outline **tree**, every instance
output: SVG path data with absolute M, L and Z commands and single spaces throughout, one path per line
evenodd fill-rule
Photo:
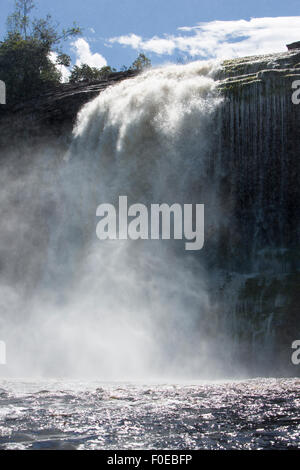
M 86 81 L 91 81 L 100 80 L 108 77 L 112 73 L 116 71 L 109 66 L 106 66 L 99 69 L 95 67 L 91 67 L 87 64 L 83 64 L 79 66 L 75 65 L 72 70 L 71 75 L 69 79 L 70 83 L 76 83 Z
M 73 26 L 67 29 L 59 30 L 59 24 L 54 24 L 53 20 L 51 15 L 47 15 L 45 19 L 36 19 L 32 21 L 32 36 L 42 42 L 46 45 L 50 46 L 55 49 L 62 41 L 66 41 L 70 37 L 74 37 L 82 32 L 80 27 L 74 22 Z
M 71 60 L 70 56 L 64 53 L 62 53 L 58 55 L 56 62 L 58 65 L 68 67 L 71 65 Z
M 70 28 L 66 30 L 60 30 L 59 25 L 54 23 L 51 16 L 47 15 L 45 19 L 31 19 L 31 13 L 35 6 L 34 0 L 15 0 L 15 11 L 8 17 L 7 24 L 7 35 L 0 44 L 0 75 L 2 80 L 6 83 L 8 104 L 14 104 L 16 101 L 30 98 L 44 90 L 49 86 L 58 85 L 61 80 L 61 74 L 55 65 L 62 65 L 69 66 L 71 61 L 70 57 L 61 50 L 61 45 L 67 38 L 76 36 L 81 32 L 80 28 L 75 24 Z M 55 51 L 57 54 L 56 64 L 51 60 L 50 53 Z
M 50 84 L 58 84 L 60 81 L 60 74 L 56 67 L 49 58 L 48 51 L 44 45 L 33 39 L 24 40 L 17 34 L 9 36 L 6 41 L 0 44 L 0 75 L 2 80 L 6 83 L 8 104 L 13 104 L 17 101 L 29 98 L 40 91 L 44 89 Z
M 8 33 L 13 35 L 17 34 L 26 40 L 30 34 L 30 36 L 48 45 L 54 46 L 70 37 L 75 36 L 81 33 L 81 29 L 74 23 L 71 28 L 59 31 L 59 24 L 54 24 L 51 15 L 48 14 L 45 18 L 31 20 L 30 15 L 31 11 L 35 8 L 34 0 L 15 0 L 15 11 L 7 18 L 7 27 Z
M 19 33 L 25 40 L 27 37 L 27 31 L 30 25 L 30 19 L 29 17 L 30 13 L 35 7 L 33 0 L 15 0 L 15 10 L 12 15 L 8 16 L 7 23 L 8 31 L 14 34 Z
M 133 63 L 131 67 L 131 69 L 139 71 L 141 71 L 147 68 L 150 68 L 151 66 L 151 61 L 144 53 L 140 53 L 136 60 Z

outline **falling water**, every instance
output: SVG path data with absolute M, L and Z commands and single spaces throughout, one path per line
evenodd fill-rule
M 221 67 L 213 62 L 197 62 L 184 66 L 172 65 L 151 70 L 107 89 L 80 110 L 68 150 L 57 151 L 49 141 L 32 154 L 25 144 L 23 156 L 11 155 L 2 165 L 0 180 L 1 218 L 6 221 L 1 238 L 1 335 L 8 345 L 6 375 L 87 376 L 101 380 L 163 377 L 196 378 L 234 377 L 250 372 L 243 366 L 253 363 L 255 374 L 258 361 L 264 373 L 270 369 L 277 331 L 286 300 L 284 290 L 293 289 L 294 277 L 278 279 L 278 256 L 297 231 L 297 217 L 288 218 L 294 208 L 291 190 L 290 161 L 296 159 L 285 143 L 294 121 L 287 97 L 272 99 L 272 92 L 278 86 L 274 73 L 261 74 L 250 88 L 242 88 L 229 99 L 220 90 Z M 128 204 L 205 204 L 205 243 L 202 251 L 186 252 L 184 240 L 99 240 L 96 235 L 97 207 L 104 202 L 117 206 L 121 195 L 128 196 Z M 264 253 L 269 246 L 275 254 L 271 261 Z M 285 363 L 290 363 L 290 351 L 287 343 Z M 292 228 L 289 232 L 284 228 L 288 222 Z M 267 148 L 272 151 L 266 160 Z
M 197 62 L 186 66 L 169 66 L 149 71 L 107 89 L 80 110 L 68 150 L 58 143 L 41 143 L 35 152 L 25 142 L 22 155 L 15 152 L 2 161 L 0 176 L 0 218 L 5 221 L 0 238 L 0 332 L 7 345 L 7 364 L 0 373 L 11 378 L 1 379 L 0 398 L 0 449 L 205 449 L 298 448 L 299 381 L 295 379 L 261 379 L 222 383 L 211 379 L 237 378 L 263 366 L 265 376 L 270 373 L 275 341 L 275 321 L 281 330 L 282 317 L 294 335 L 292 315 L 298 302 L 288 304 L 287 293 L 297 291 L 297 278 L 287 260 L 284 271 L 279 257 L 297 232 L 297 221 L 288 216 L 297 212 L 290 187 L 295 188 L 297 169 L 292 174 L 288 169 L 296 157 L 286 144 L 295 120 L 285 121 L 285 115 L 292 116 L 287 98 L 272 100 L 258 79 L 250 89 L 242 88 L 233 100 L 220 93 L 218 78 L 222 73 L 217 64 Z M 99 240 L 96 235 L 96 207 L 105 202 L 117 206 L 120 195 L 128 196 L 128 204 L 205 204 L 205 242 L 203 250 L 192 252 L 185 251 L 185 240 Z M 276 143 L 277 129 L 281 132 L 281 147 Z M 269 245 L 275 259 L 266 253 Z M 273 181 L 280 181 L 280 193 Z M 281 216 L 279 225 L 275 208 Z
M 6 284 L 12 303 L 7 306 L 17 318 L 17 328 L 11 331 L 11 322 L 3 323 L 4 333 L 9 339 L 11 363 L 7 366 L 13 373 L 87 375 L 103 379 L 171 376 L 214 376 L 225 372 L 224 358 L 228 344 L 224 331 L 218 328 L 214 307 L 210 301 L 207 285 L 209 280 L 204 268 L 205 246 L 203 252 L 187 253 L 183 241 L 157 241 L 145 240 L 99 241 L 96 236 L 96 208 L 102 202 L 116 205 L 120 195 L 126 195 L 129 203 L 205 204 L 205 225 L 216 230 L 219 217 L 215 187 L 216 181 L 211 176 L 212 161 L 217 164 L 213 146 L 219 134 L 221 98 L 214 79 L 215 64 L 200 62 L 185 66 L 170 66 L 153 70 L 109 88 L 82 108 L 78 116 L 69 150 L 54 169 L 48 149 L 44 151 L 44 163 L 31 168 L 30 163 L 24 176 L 10 184 L 10 196 L 24 184 L 23 199 L 17 214 L 19 234 L 13 244 L 18 275 L 17 289 Z M 12 215 L 11 227 L 17 223 Z M 36 251 L 41 240 L 42 248 Z

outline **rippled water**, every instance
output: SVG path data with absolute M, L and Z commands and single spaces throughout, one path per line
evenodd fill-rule
M 300 448 L 300 379 L 256 379 L 242 382 L 218 383 L 199 383 L 194 385 L 180 384 L 176 385 L 164 384 L 159 385 L 96 383 L 45 381 L 39 382 L 0 380 L 0 449 L 194 449 L 275 449 Z

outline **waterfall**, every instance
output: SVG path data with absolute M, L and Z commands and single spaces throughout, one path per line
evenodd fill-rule
M 215 65 L 209 62 L 200 62 L 189 65 L 158 68 L 109 88 L 82 108 L 77 118 L 71 145 L 62 162 L 49 172 L 49 149 L 44 153 L 45 163 L 36 176 L 36 168 L 28 172 L 28 179 L 38 178 L 39 197 L 33 184 L 30 188 L 31 207 L 26 206 L 32 220 L 38 214 L 46 219 L 38 222 L 36 230 L 43 229 L 46 236 L 41 253 L 37 254 L 33 243 L 24 254 L 19 239 L 17 245 L 24 267 L 24 257 L 37 257 L 38 273 L 30 292 L 24 288 L 22 275 L 23 292 L 14 297 L 16 304 L 22 299 L 23 320 L 18 317 L 20 331 L 10 335 L 12 345 L 23 353 L 15 353 L 25 371 L 44 374 L 88 374 L 105 379 L 181 376 L 203 377 L 220 374 L 224 366 L 219 356 L 224 354 L 225 341 L 223 331 L 218 331 L 207 289 L 207 278 L 201 252 L 186 253 L 183 240 L 137 240 L 99 241 L 96 236 L 96 208 L 101 203 L 117 204 L 119 196 L 126 195 L 130 204 L 205 204 L 205 222 L 207 227 L 217 227 L 219 216 L 211 164 L 216 165 L 213 144 L 217 137 L 220 117 L 218 110 L 222 101 L 214 79 Z M 27 226 L 20 239 L 29 232 Z
M 300 171 L 290 171 L 295 161 L 295 149 L 289 147 L 290 137 L 295 133 L 296 113 L 290 106 L 288 91 L 278 93 L 278 78 L 274 73 L 259 72 L 252 80 L 244 77 L 245 84 L 224 79 L 222 67 L 213 62 L 196 62 L 188 65 L 171 65 L 150 70 L 108 88 L 83 107 L 78 114 L 70 145 L 57 153 L 53 142 L 42 142 L 37 150 L 25 145 L 23 155 L 13 154 L 3 162 L 0 177 L 0 215 L 6 222 L 0 245 L 0 294 L 2 313 L 0 325 L 2 337 L 7 343 L 8 373 L 14 375 L 88 376 L 103 380 L 118 380 L 160 378 L 216 378 L 269 370 L 283 317 L 292 318 L 295 307 L 292 299 L 290 313 L 286 311 L 288 303 L 286 293 L 295 291 L 297 279 L 291 272 L 298 230 L 295 182 Z M 117 208 L 119 196 L 127 196 L 129 204 L 205 204 L 205 241 L 203 250 L 192 252 L 185 251 L 185 240 L 99 240 L 96 235 L 97 207 L 101 204 L 110 204 Z

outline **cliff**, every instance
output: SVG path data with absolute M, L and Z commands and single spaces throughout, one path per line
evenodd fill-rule
M 0 111 L 0 126 L 1 130 L 0 141 L 1 147 L 15 145 L 21 136 L 36 137 L 49 136 L 60 137 L 70 132 L 80 107 L 106 88 L 120 81 L 136 76 L 137 72 L 133 71 L 112 73 L 108 78 L 91 83 L 65 84 L 53 88 L 47 93 L 13 107 L 1 106 Z M 283 53 L 249 57 L 223 61 L 222 68 L 216 78 L 220 80 L 220 90 L 232 103 L 245 103 L 251 100 L 256 102 L 254 95 L 264 97 L 267 93 L 271 97 L 280 97 L 291 102 L 291 85 L 292 81 L 300 78 L 300 50 Z M 296 111 L 291 106 L 292 114 L 295 115 Z
M 0 148 L 4 149 L 20 147 L 24 138 L 28 143 L 40 145 L 42 140 L 54 139 L 65 140 L 70 134 L 78 112 L 82 105 L 89 101 L 106 88 L 137 74 L 133 71 L 111 73 L 107 78 L 90 83 L 64 84 L 53 88 L 47 93 L 12 107 L 4 106 L 0 107 Z
M 240 274 L 229 275 L 222 288 L 221 296 L 224 300 L 224 310 L 228 312 L 227 320 L 238 344 L 246 339 L 249 347 L 244 349 L 244 361 L 250 364 L 253 360 L 253 371 L 263 370 L 265 363 L 269 364 L 269 373 L 276 375 L 290 370 L 291 375 L 297 372 L 290 359 L 291 343 L 299 336 L 300 328 L 299 306 L 300 266 L 299 238 L 300 234 L 300 165 L 299 161 L 300 139 L 299 129 L 300 107 L 292 103 L 292 83 L 300 78 L 300 50 L 291 52 L 225 61 L 223 70 L 220 75 L 222 82 L 220 87 L 226 98 L 222 113 L 223 128 L 218 150 L 221 156 L 222 174 L 221 194 L 223 212 L 227 213 L 228 225 L 224 224 L 218 252 L 219 262 L 224 270 Z
M 300 107 L 292 103 L 292 82 L 300 79 L 300 51 L 295 50 L 284 53 L 250 57 L 225 61 L 217 76 L 219 89 L 225 101 L 217 112 L 221 113 L 221 129 L 212 129 L 215 139 L 210 171 L 211 177 L 217 179 L 216 189 L 223 220 L 217 234 L 207 246 L 205 260 L 207 271 L 221 273 L 218 285 L 212 283 L 211 297 L 215 299 L 220 320 L 220 326 L 233 338 L 236 345 L 236 353 L 251 372 L 265 371 L 265 364 L 271 374 L 296 373 L 290 361 L 292 340 L 298 339 L 300 330 L 299 299 L 300 174 L 299 157 L 300 142 L 299 129 Z M 19 158 L 28 158 L 46 142 L 53 148 L 52 155 L 47 149 L 47 158 L 61 158 L 62 152 L 55 149 L 66 150 L 70 141 L 71 131 L 80 107 L 106 88 L 136 75 L 133 71 L 113 74 L 107 79 L 90 84 L 64 85 L 30 101 L 20 104 L 12 109 L 0 107 L 0 143 L 1 155 L 7 160 L 11 152 Z M 46 244 L 48 233 L 46 213 L 39 236 L 41 240 L 34 241 L 38 247 Z M 32 223 L 36 224 L 40 217 L 39 213 Z M 23 265 L 19 277 L 25 276 Z M 40 275 L 37 269 L 36 279 Z

